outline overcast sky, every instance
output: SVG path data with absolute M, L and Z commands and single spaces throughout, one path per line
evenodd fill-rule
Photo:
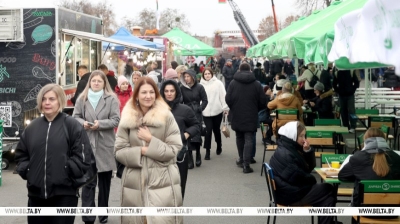
M 229 3 L 219 5 L 218 0 L 159 0 L 159 9 L 160 11 L 166 8 L 175 8 L 186 14 L 190 24 L 190 33 L 199 35 L 212 36 L 215 30 L 219 30 L 223 31 L 230 30 L 240 30 L 234 19 L 232 10 Z M 234 0 L 246 19 L 248 24 L 253 30 L 257 29 L 262 18 L 272 14 L 271 0 Z M 110 0 L 107 2 L 112 3 L 116 15 L 117 23 L 121 23 L 121 18 L 125 16 L 132 17 L 138 14 L 142 9 L 147 8 L 156 9 L 156 0 Z M 295 0 L 274 0 L 275 8 L 278 19 L 283 21 L 288 15 L 297 14 L 299 10 L 295 8 L 294 4 Z M 11 6 L 16 3 L 25 7 L 30 7 L 51 6 L 59 0 L 0 0 L 0 6 Z M 103 0 L 89 0 L 92 2 L 100 2 Z

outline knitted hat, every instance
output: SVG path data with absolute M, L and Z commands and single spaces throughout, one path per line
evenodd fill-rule
M 170 68 L 166 71 L 165 75 L 165 79 L 167 80 L 175 78 L 178 78 L 178 74 L 177 73 L 174 69 Z
M 119 75 L 118 78 L 118 87 L 121 88 L 121 85 L 125 82 L 127 82 L 129 85 L 129 82 L 127 78 L 123 75 Z
M 324 90 L 324 85 L 320 82 L 318 81 L 314 86 L 314 90 L 319 90 L 317 91 L 323 92 Z

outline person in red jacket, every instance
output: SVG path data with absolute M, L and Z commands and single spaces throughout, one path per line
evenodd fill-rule
M 121 75 L 118 78 L 118 83 L 116 87 L 115 88 L 115 93 L 117 94 L 120 104 L 120 111 L 121 113 L 126 103 L 130 98 L 132 94 L 132 88 L 129 82 L 125 76 Z

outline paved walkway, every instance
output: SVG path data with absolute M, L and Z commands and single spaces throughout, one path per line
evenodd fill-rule
M 215 153 L 216 146 L 213 142 L 212 152 L 210 161 L 204 161 L 200 168 L 196 167 L 189 172 L 184 206 L 189 207 L 225 206 L 236 207 L 259 207 L 268 206 L 269 201 L 265 177 L 260 176 L 261 163 L 263 154 L 260 133 L 257 133 L 257 152 L 256 159 L 257 163 L 252 165 L 256 172 L 249 174 L 243 174 L 242 169 L 237 167 L 234 160 L 238 157 L 235 142 L 235 133 L 231 131 L 232 138 L 227 139 L 223 136 L 223 152 L 218 157 Z M 26 182 L 19 177 L 19 175 L 12 174 L 13 165 L 11 169 L 3 172 L 3 186 L 0 187 L 0 206 L 4 207 L 21 206 L 27 206 L 27 197 Z M 194 224 L 214 223 L 223 224 L 253 224 L 266 223 L 267 217 L 184 217 L 185 223 Z M 120 196 L 120 179 L 114 178 L 112 181 L 111 192 L 109 205 L 115 207 L 119 206 Z M 310 217 L 277 217 L 277 223 L 284 224 L 298 223 L 299 224 L 306 224 L 310 223 Z M 0 224 L 19 224 L 26 223 L 26 217 L 0 217 Z M 119 217 L 109 217 L 109 224 L 120 223 Z M 339 221 L 346 223 L 350 223 L 350 217 L 339 217 Z M 268 162 L 272 152 L 268 152 L 266 158 Z M 75 223 L 82 223 L 80 217 L 77 217 Z M 340 204 L 337 206 L 348 206 L 345 204 Z M 204 158 L 204 149 L 201 157 Z M 97 219 L 95 223 L 99 223 Z

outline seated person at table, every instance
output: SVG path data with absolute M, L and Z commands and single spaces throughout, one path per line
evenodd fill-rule
M 327 183 L 317 183 L 316 179 L 311 173 L 315 167 L 315 154 L 305 137 L 306 129 L 304 125 L 297 121 L 292 121 L 281 127 L 278 132 L 280 136 L 277 142 L 277 148 L 270 160 L 270 166 L 272 167 L 275 179 L 276 189 L 276 203 L 287 206 L 298 206 L 309 205 L 315 207 L 335 207 L 336 201 L 333 190 L 333 186 Z M 318 216 L 318 224 L 332 223 L 333 216 Z
M 303 99 L 299 91 L 296 90 L 292 87 L 291 93 L 296 96 L 299 100 L 301 102 L 303 102 Z M 277 96 L 280 96 L 278 95 L 282 94 L 282 90 L 280 90 L 277 92 Z M 287 82 L 291 83 L 290 81 L 286 80 L 285 81 L 283 84 L 283 85 Z
M 282 94 L 278 96 L 273 100 L 268 103 L 268 107 L 270 110 L 279 109 L 298 109 L 299 111 L 299 115 L 301 123 L 303 123 L 303 118 L 302 120 L 303 114 L 302 105 L 298 98 L 290 92 L 292 91 L 292 86 L 290 82 L 285 82 L 282 88 Z M 274 134 L 277 135 L 277 130 L 282 126 L 291 120 L 284 120 L 280 119 L 277 122 L 276 117 L 272 125 Z
M 353 194 L 353 202 L 357 202 L 359 189 L 358 188 L 358 182 L 361 180 L 400 180 L 400 155 L 389 147 L 384 138 L 384 134 L 379 128 L 369 128 L 364 135 L 364 147 L 361 151 L 357 151 L 353 156 L 349 156 L 342 164 L 338 177 L 342 181 L 353 181 L 355 182 Z
M 333 91 L 329 91 L 325 92 L 324 90 L 324 86 L 321 82 L 317 82 L 314 86 L 314 92 L 316 96 L 312 99 L 309 99 L 303 100 L 303 103 L 311 107 L 312 111 L 314 112 L 318 112 L 319 118 L 322 119 L 333 119 L 334 117 L 333 112 L 332 99 Z M 315 115 L 313 116 L 310 115 L 311 124 L 309 125 L 313 125 L 313 121 L 316 117 Z

